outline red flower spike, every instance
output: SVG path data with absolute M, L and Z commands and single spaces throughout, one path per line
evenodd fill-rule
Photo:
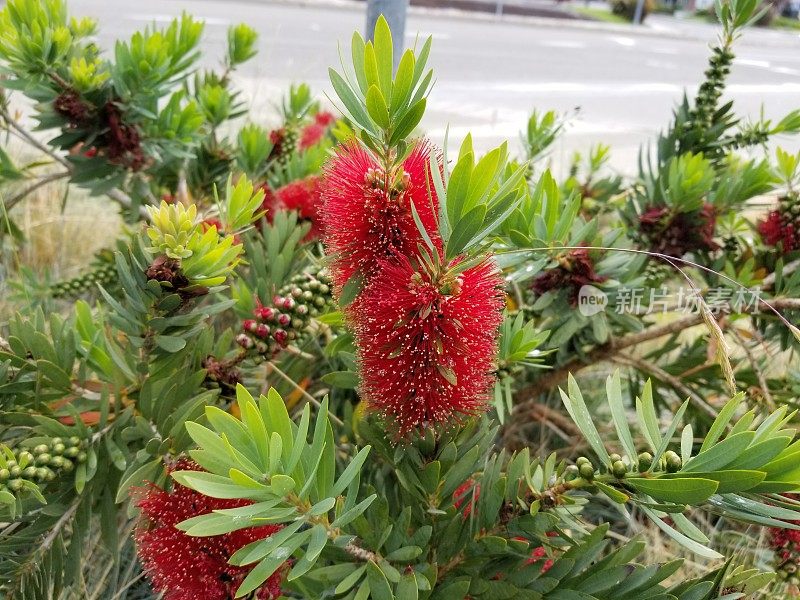
M 331 269 L 335 288 L 339 294 L 344 285 L 357 271 L 368 279 L 374 275 L 380 261 L 398 255 L 418 255 L 417 245 L 424 243 L 413 217 L 411 205 L 415 207 L 425 230 L 437 246 L 441 246 L 438 230 L 438 203 L 429 174 L 430 145 L 425 142 L 418 143 L 396 173 L 387 174 L 371 154 L 354 142 L 340 147 L 326 166 L 323 184 L 323 207 L 322 214 L 324 238 L 328 254 L 333 258 Z
M 233 553 L 248 544 L 276 533 L 282 526 L 272 524 L 248 528 L 221 535 L 205 537 L 191 537 L 174 526 L 191 517 L 209 513 L 214 510 L 240 507 L 253 503 L 246 500 L 229 500 L 210 498 L 175 482 L 171 491 L 163 490 L 153 485 L 139 490 L 140 498 L 137 505 L 141 511 L 141 522 L 135 534 L 138 555 L 147 576 L 156 591 L 163 592 L 165 600 L 229 600 L 253 566 L 240 567 L 229 564 L 228 559 Z M 280 583 L 283 569 L 278 569 L 256 592 L 257 600 L 273 600 L 281 595 Z M 203 470 L 195 463 L 185 458 L 180 460 L 169 470 Z
M 299 150 L 303 151 L 318 144 L 324 137 L 327 131 L 327 126 L 314 122 L 305 126 L 301 131 L 298 143 Z
M 800 249 L 800 232 L 795 228 L 795 224 L 790 222 L 778 211 L 771 211 L 766 220 L 758 224 L 758 230 L 767 245 L 776 246 L 781 242 L 784 252 L 790 252 L 796 249 Z
M 489 392 L 494 380 L 497 333 L 501 320 L 504 301 L 501 278 L 493 263 L 487 260 L 453 277 L 447 275 L 434 282 L 429 274 L 417 272 L 407 257 L 398 254 L 395 261 L 385 260 L 378 262 L 379 269 L 362 293 L 354 313 L 356 339 L 359 350 L 361 381 L 360 391 L 369 408 L 379 413 L 396 429 L 398 438 L 417 428 L 432 424 L 459 421 L 461 417 L 476 415 L 486 409 Z

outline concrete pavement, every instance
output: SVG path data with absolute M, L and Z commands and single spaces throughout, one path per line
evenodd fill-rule
M 409 15 L 406 44 L 413 44 L 416 36 L 434 36 L 431 60 L 437 78 L 423 126 L 435 140 L 441 140 L 448 122 L 454 144 L 471 130 L 478 146 L 486 148 L 504 139 L 516 140 L 532 108 L 572 112 L 580 108 L 552 156 L 563 167 L 574 150 L 584 150 L 597 141 L 612 145 L 612 166 L 625 173 L 634 172 L 639 146 L 667 125 L 672 110 L 685 88 L 691 93 L 702 75 L 713 30 L 702 23 L 688 23 L 693 32 L 667 31 L 653 36 L 606 28 L 577 28 L 573 22 L 538 24 L 516 19 L 498 21 L 416 10 Z M 292 3 L 237 0 L 139 0 L 135 3 L 118 0 L 67 0 L 72 13 L 100 18 L 100 44 L 110 50 L 114 40 L 155 21 L 161 25 L 184 10 L 206 21 L 205 50 L 213 64 L 224 53 L 226 26 L 243 20 L 260 31 L 260 54 L 236 75 L 250 102 L 253 120 L 275 119 L 272 105 L 292 81 L 307 81 L 318 94 L 331 93 L 326 68 L 338 64 L 337 42 L 349 56 L 349 39 L 354 29 L 363 29 L 364 7 L 343 2 L 336 6 L 305 2 Z M 800 36 L 788 33 L 755 31 L 747 33 L 737 52 L 729 93 L 742 113 L 757 116 L 763 101 L 765 114 L 772 119 L 800 106 Z M 661 23 L 658 18 L 651 21 L 650 29 L 674 27 L 673 21 Z M 800 148 L 792 138 L 783 144 L 789 148 Z

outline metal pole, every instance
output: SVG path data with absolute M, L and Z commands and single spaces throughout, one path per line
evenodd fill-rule
M 393 57 L 395 69 L 399 63 L 404 47 L 404 39 L 407 8 L 409 0 L 367 0 L 366 35 L 367 39 L 372 39 L 376 22 L 382 13 L 389 25 L 393 39 Z
M 637 0 L 637 3 L 634 15 L 633 22 L 634 25 L 640 25 L 642 21 L 643 10 L 644 6 L 644 0 Z
M 503 13 L 504 4 L 503 0 L 497 0 L 495 13 L 497 17 L 501 17 Z

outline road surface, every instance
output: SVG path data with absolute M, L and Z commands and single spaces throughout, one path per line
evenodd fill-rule
M 650 26 L 672 34 L 659 35 L 576 28 L 566 24 L 547 25 L 457 17 L 450 14 L 413 14 L 409 16 L 406 44 L 413 44 L 416 36 L 434 36 L 431 64 L 435 69 L 436 81 L 423 125 L 433 139 L 441 141 L 447 124 L 454 144 L 470 130 L 479 146 L 485 149 L 507 139 L 518 145 L 518 136 L 532 108 L 574 113 L 569 128 L 553 152 L 554 165 L 561 171 L 575 150 L 587 150 L 591 144 L 601 142 L 612 145 L 612 166 L 625 174 L 634 173 L 638 149 L 668 123 L 671 111 L 687 87 L 691 94 L 704 70 L 708 46 L 715 34 L 710 26 L 688 23 L 674 30 L 674 20 L 653 18 Z M 73 14 L 93 16 L 100 20 L 100 44 L 110 50 L 114 40 L 154 22 L 161 25 L 184 10 L 206 21 L 205 48 L 213 65 L 223 55 L 227 25 L 244 21 L 260 32 L 260 54 L 236 75 L 252 106 L 252 119 L 267 123 L 275 120 L 274 103 L 291 82 L 307 81 L 318 94 L 331 93 L 326 68 L 339 63 L 337 44 L 349 55 L 349 39 L 353 30 L 363 28 L 364 6 L 341 7 L 296 5 L 264 1 L 220 0 L 67 0 Z M 738 48 L 728 93 L 741 112 L 756 117 L 762 109 L 772 119 L 800 106 L 800 37 L 795 33 L 749 31 Z M 800 148 L 796 139 L 780 140 L 788 148 Z

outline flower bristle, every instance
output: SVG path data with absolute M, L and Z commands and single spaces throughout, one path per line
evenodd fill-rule
M 494 377 L 497 337 L 504 303 L 502 280 L 493 262 L 488 259 L 455 275 L 451 274 L 457 264 L 448 265 L 441 279 L 436 279 L 405 256 L 397 255 L 394 260 L 380 260 L 378 271 L 360 296 L 354 320 L 361 375 L 360 391 L 369 409 L 380 414 L 399 440 L 413 430 L 436 424 L 458 423 L 465 417 L 477 415 L 485 410 Z
M 411 205 L 415 207 L 425 231 L 437 246 L 441 245 L 437 221 L 437 200 L 429 175 L 430 145 L 425 142 L 418 142 L 396 172 L 386 173 L 374 156 L 354 141 L 340 147 L 326 166 L 322 191 L 323 202 L 322 217 L 325 243 L 328 254 L 332 255 L 331 268 L 335 288 L 338 294 L 356 272 L 368 279 L 376 272 L 379 262 L 392 256 L 396 252 L 401 255 L 417 255 L 417 245 L 424 243 L 413 217 Z
M 141 512 L 140 522 L 135 534 L 137 552 L 145 573 L 155 590 L 164 593 L 164 600 L 228 600 L 234 597 L 236 591 L 253 566 L 240 567 L 227 563 L 230 556 L 245 545 L 266 538 L 282 529 L 282 525 L 270 524 L 247 528 L 220 535 L 205 537 L 189 536 L 175 526 L 186 519 L 221 509 L 237 508 L 251 504 L 249 500 L 223 499 L 211 498 L 175 482 L 169 492 L 154 485 L 138 489 L 139 498 L 137 505 Z M 272 600 L 281 596 L 281 582 L 284 568 L 280 568 L 256 591 L 257 600 Z M 197 464 L 187 458 L 180 458 L 169 470 L 202 470 Z
M 793 222 L 779 211 L 775 210 L 770 212 L 765 220 L 758 224 L 758 230 L 766 244 L 770 246 L 782 246 L 783 252 L 787 253 L 800 248 L 800 218 L 797 223 Z

